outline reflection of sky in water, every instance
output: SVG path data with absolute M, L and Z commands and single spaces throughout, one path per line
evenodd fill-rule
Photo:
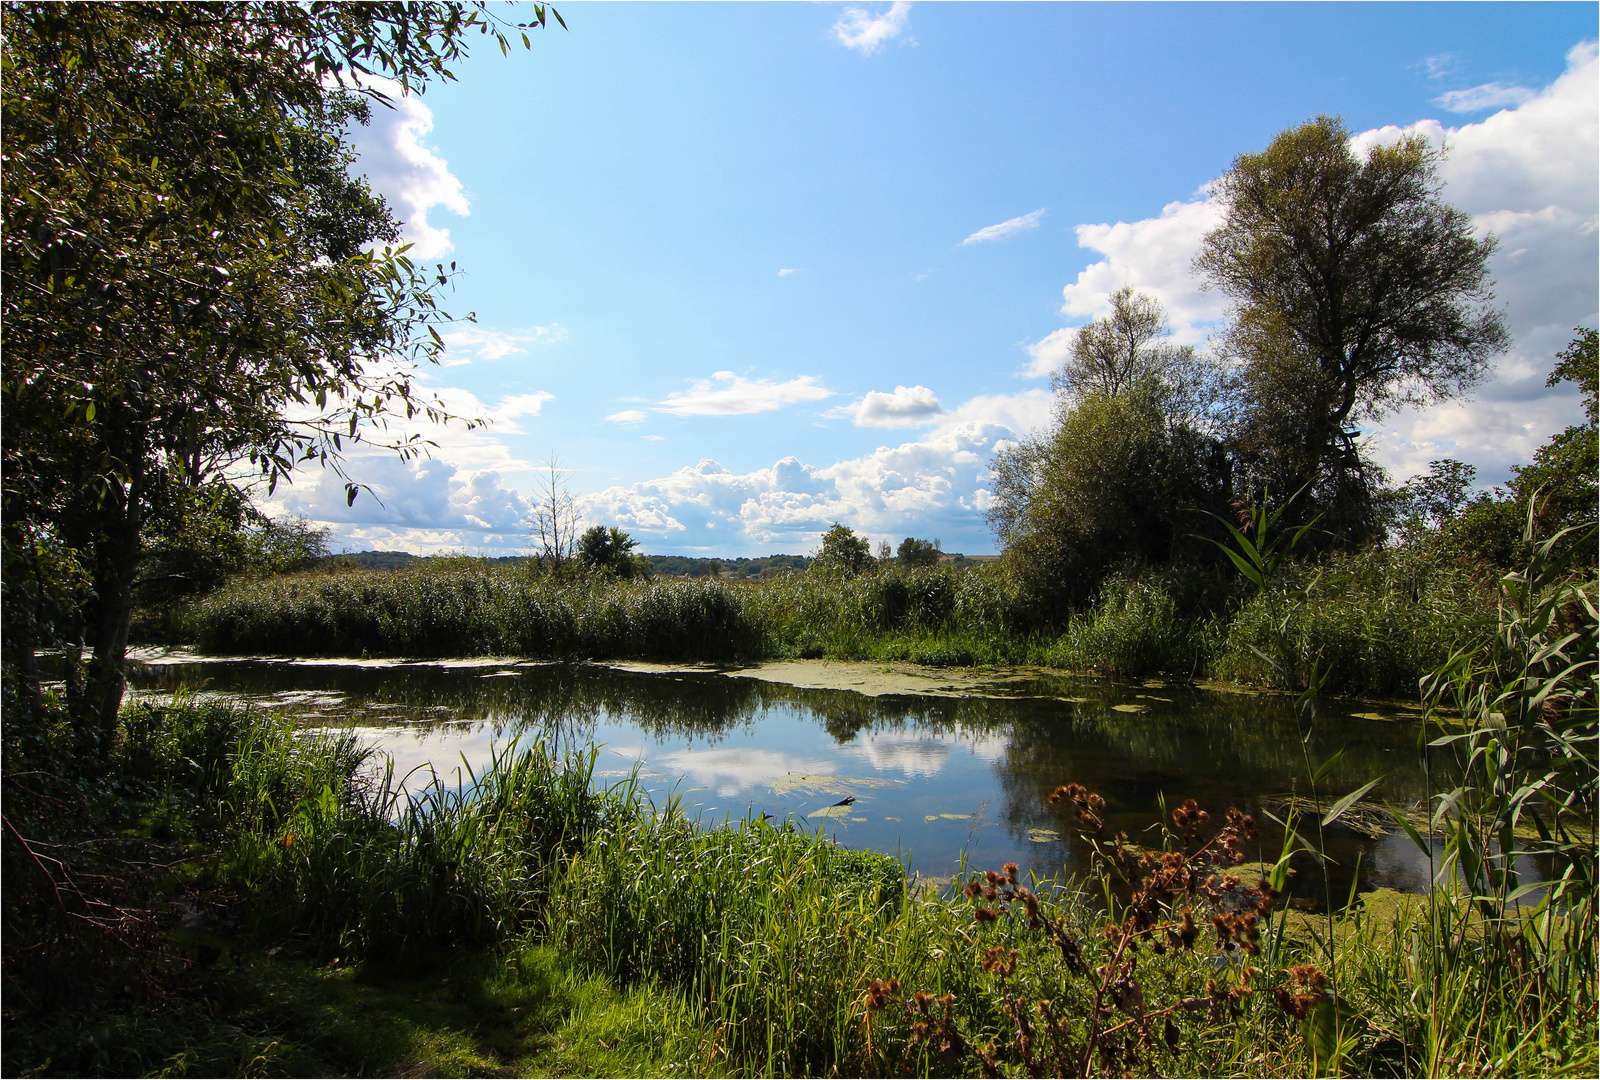
M 1107 796 L 1111 826 L 1136 839 L 1156 820 L 1158 800 L 1194 796 L 1215 813 L 1229 805 L 1254 808 L 1259 797 L 1290 790 L 1304 770 L 1298 729 L 1282 703 L 1183 690 L 1142 695 L 1146 713 L 1118 712 L 1143 689 L 1086 683 L 1087 696 L 1062 697 L 1059 690 L 1005 699 L 866 698 L 847 691 L 808 691 L 710 675 L 643 675 L 580 665 L 505 666 L 498 661 L 455 670 L 441 666 L 221 663 L 174 671 L 191 686 L 287 710 L 322 730 L 349 719 L 362 743 L 388 754 L 413 792 L 437 776 L 450 786 L 483 772 L 495 753 L 548 732 L 558 751 L 597 745 L 596 784 L 616 784 L 635 774 L 640 791 L 659 806 L 672 797 L 710 823 L 760 813 L 796 819 L 847 846 L 898 853 L 924 874 L 949 875 L 963 852 L 977 869 L 1014 861 L 1043 873 L 1088 871 L 1087 853 L 1068 814 L 1046 799 L 1056 784 L 1085 783 Z M 1391 775 L 1377 795 L 1410 803 L 1425 790 L 1397 764 L 1414 741 L 1414 728 L 1343 718 L 1323 725 L 1312 752 L 1319 761 L 1344 748 L 1344 762 L 1329 782 L 1350 791 L 1375 775 Z M 1342 897 L 1359 855 L 1365 885 L 1418 889 L 1427 882 L 1427 863 L 1401 832 L 1371 842 L 1334 829 L 1328 850 L 1345 879 L 1334 891 Z M 1275 860 L 1279 842 L 1265 835 L 1248 857 Z
M 948 875 L 963 847 L 972 858 L 993 847 L 988 862 L 1036 861 L 1036 850 L 1020 848 L 996 829 L 989 810 L 999 796 L 991 771 L 1007 745 L 1005 738 L 962 731 L 933 733 L 897 730 L 865 732 L 842 745 L 802 711 L 786 707 L 765 710 L 754 725 L 722 735 L 713 746 L 694 736 L 651 738 L 625 719 L 604 716 L 595 726 L 593 737 L 600 750 L 595 769 L 597 784 L 619 783 L 637 767 L 640 787 L 658 806 L 676 795 L 691 815 L 704 814 L 717 821 L 762 813 L 804 819 L 846 846 L 890 851 L 911 857 L 923 873 Z M 364 744 L 392 757 L 396 778 L 410 776 L 406 786 L 414 792 L 437 776 L 447 784 L 466 783 L 512 742 L 485 722 L 431 726 L 358 727 L 354 731 Z M 829 790 L 774 790 L 786 778 L 815 777 Z M 856 799 L 844 817 L 810 816 L 837 803 L 843 790 Z

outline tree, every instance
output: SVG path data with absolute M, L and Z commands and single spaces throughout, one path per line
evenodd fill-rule
M 1550 387 L 1569 380 L 1581 389 L 1587 423 L 1567 427 L 1535 451 L 1531 464 L 1513 467 L 1511 479 L 1493 494 L 1479 497 L 1447 524 L 1443 541 L 1503 570 L 1513 568 L 1525 555 L 1521 543 L 1531 501 L 1537 535 L 1546 537 L 1562 529 L 1595 524 L 1600 514 L 1600 485 L 1597 481 L 1596 462 L 1600 454 L 1600 407 L 1600 366 L 1596 329 L 1579 327 L 1576 338 L 1557 357 L 1558 362 L 1546 382 Z M 1579 565 L 1593 567 L 1597 561 L 1594 534 L 1579 532 L 1566 540 Z
M 1384 495 L 1384 513 L 1392 522 L 1392 531 L 1397 531 L 1407 543 L 1423 542 L 1449 524 L 1471 501 L 1471 489 L 1477 472 L 1473 466 L 1451 459 L 1431 461 L 1429 472 Z
M 1094 393 L 1114 395 L 1131 386 L 1135 381 L 1150 376 L 1165 378 L 1193 360 L 1193 347 L 1170 345 L 1163 340 L 1171 334 L 1160 302 L 1125 285 L 1110 297 L 1111 311 L 1106 317 L 1088 322 L 1074 337 L 1069 357 L 1052 376 L 1053 386 L 1074 401 Z
M 896 554 L 897 559 L 906 566 L 933 566 L 938 564 L 941 553 L 940 542 L 906 537 L 898 547 Z
M 1184 556 L 1210 558 L 1189 536 L 1199 527 L 1193 509 L 1221 510 L 1227 503 L 1227 463 L 1220 442 L 1184 424 L 1172 422 L 1165 409 L 1167 398 L 1153 380 L 1143 380 L 1115 395 L 1093 394 L 1063 414 L 1047 434 L 997 455 L 990 521 L 1024 590 L 1046 613 L 1089 598 L 1107 573 L 1122 561 L 1162 563 Z
M 1156 344 L 1169 333 L 1160 303 L 1125 288 L 1114 295 L 1111 314 L 1081 329 L 1074 353 L 1054 379 L 1057 395 L 1055 423 L 1046 431 L 997 453 L 991 468 L 993 499 L 987 516 L 1026 592 L 1046 611 L 1088 598 L 1108 570 L 1122 560 L 1165 561 L 1194 550 L 1187 537 L 1198 527 L 1190 508 L 1221 509 L 1227 502 L 1228 469 L 1221 442 L 1211 433 L 1211 397 L 1220 380 L 1193 351 Z
M 1285 496 L 1309 485 L 1313 497 L 1296 501 L 1295 515 L 1322 514 L 1323 524 L 1356 539 L 1371 527 L 1374 469 L 1361 456 L 1356 425 L 1402 405 L 1432 403 L 1461 394 L 1481 380 L 1489 358 L 1509 345 L 1502 314 L 1494 308 L 1486 268 L 1496 240 L 1474 237 L 1469 215 L 1443 202 L 1438 169 L 1440 154 L 1417 135 L 1355 154 L 1343 121 L 1323 116 L 1278 135 L 1263 153 L 1240 155 L 1212 191 L 1224 212 L 1224 222 L 1205 237 L 1194 268 L 1235 302 L 1228 348 L 1242 364 L 1242 405 L 1235 447 L 1243 482 L 1254 491 L 1268 485 Z
M 532 513 L 528 522 L 538 549 L 538 558 L 543 569 L 559 577 L 576 553 L 578 518 L 577 502 L 566 481 L 566 470 L 555 454 L 545 460 L 545 470 L 537 479 Z
M 586 570 L 610 574 L 618 578 L 627 579 L 643 572 L 639 564 L 649 565 L 649 561 L 632 554 L 638 543 L 620 529 L 596 524 L 585 530 L 576 544 L 576 560 Z
M 822 535 L 821 549 L 813 565 L 821 567 L 824 571 L 858 573 L 870 568 L 873 562 L 869 541 L 841 523 L 834 522 L 831 528 Z
M 8 4 L 4 28 L 3 98 L 6 166 L 0 176 L 3 211 L 3 476 L 7 667 L 19 673 L 25 700 L 37 700 L 33 652 L 48 645 L 89 652 L 87 664 L 68 673 L 69 704 L 84 748 L 106 751 L 123 693 L 122 669 L 145 523 L 168 487 L 225 483 L 245 461 L 269 490 L 301 463 L 316 461 L 340 471 L 353 501 L 359 485 L 340 468 L 346 443 L 365 440 L 418 454 L 425 442 L 385 432 L 391 413 L 447 420 L 447 410 L 415 389 L 411 367 L 437 357 L 438 296 L 451 271 L 419 267 L 406 256 L 388 207 L 345 170 L 353 157 L 346 134 L 383 96 L 358 81 L 370 72 L 419 89 L 430 78 L 447 78 L 472 29 L 489 31 L 505 46 L 504 26 L 477 3 L 232 3 Z M 44 577 L 71 564 L 85 587 L 51 586 Z M 49 615 L 44 598 L 72 593 L 68 608 Z

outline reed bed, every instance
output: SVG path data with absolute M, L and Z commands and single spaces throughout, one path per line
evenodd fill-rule
M 195 603 L 185 622 L 202 648 L 215 652 L 370 656 L 509 655 L 562 658 L 734 661 L 781 657 L 898 660 L 941 666 L 1035 663 L 1129 679 L 1160 673 L 1298 689 L 1316 668 L 1325 693 L 1405 694 L 1456 645 L 1485 634 L 1493 612 L 1486 588 L 1467 571 L 1405 551 L 1359 553 L 1291 567 L 1268 587 L 1249 594 L 1211 572 L 1130 568 L 1109 577 L 1088 607 L 1044 616 L 1000 567 L 879 569 L 854 576 L 811 572 L 761 582 L 693 581 L 619 581 L 609 577 L 553 577 L 466 559 L 399 571 L 305 573 L 235 583 Z

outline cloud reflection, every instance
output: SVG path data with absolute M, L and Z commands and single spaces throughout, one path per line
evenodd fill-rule
M 789 773 L 816 774 L 833 774 L 836 770 L 835 762 L 803 758 L 777 751 L 752 748 L 717 748 L 701 750 L 687 749 L 675 751 L 653 759 L 652 764 L 658 768 L 678 772 L 695 785 L 714 789 L 720 797 L 729 798 L 758 785 L 768 785 Z

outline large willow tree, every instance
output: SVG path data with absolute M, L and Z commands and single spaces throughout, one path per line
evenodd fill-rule
M 1323 515 L 1322 527 L 1352 540 L 1371 534 L 1375 471 L 1361 454 L 1358 425 L 1404 405 L 1433 403 L 1460 395 L 1477 385 L 1491 357 L 1510 344 L 1501 313 L 1493 306 L 1487 267 L 1496 240 L 1475 236 L 1469 215 L 1443 201 L 1439 152 L 1415 135 L 1357 154 L 1343 121 L 1323 116 L 1278 135 L 1263 152 L 1240 155 L 1212 191 L 1226 213 L 1222 225 L 1205 237 L 1195 270 L 1234 301 L 1233 324 L 1226 346 L 1242 364 L 1238 420 L 1233 445 L 1241 486 L 1258 495 L 1264 487 L 1283 497 L 1307 489 L 1290 516 Z
M 397 226 L 384 202 L 350 174 L 349 128 L 384 103 L 361 79 L 378 74 L 417 90 L 464 54 L 468 33 L 488 32 L 504 51 L 508 29 L 479 3 L 8 3 L 3 27 L 3 363 L 4 635 L 9 704 L 25 710 L 38 702 L 37 650 L 55 646 L 68 651 L 66 693 L 83 748 L 103 752 L 116 721 L 142 528 L 167 485 L 221 483 L 230 472 L 246 467 L 270 487 L 309 459 L 337 467 L 348 442 L 374 438 L 407 455 L 421 449 L 417 440 L 387 437 L 383 419 L 397 413 L 450 419 L 411 382 L 414 364 L 435 359 L 446 267 L 419 268 L 396 246 Z M 546 9 L 536 5 L 529 25 L 543 25 Z M 344 476 L 352 500 L 358 479 Z

